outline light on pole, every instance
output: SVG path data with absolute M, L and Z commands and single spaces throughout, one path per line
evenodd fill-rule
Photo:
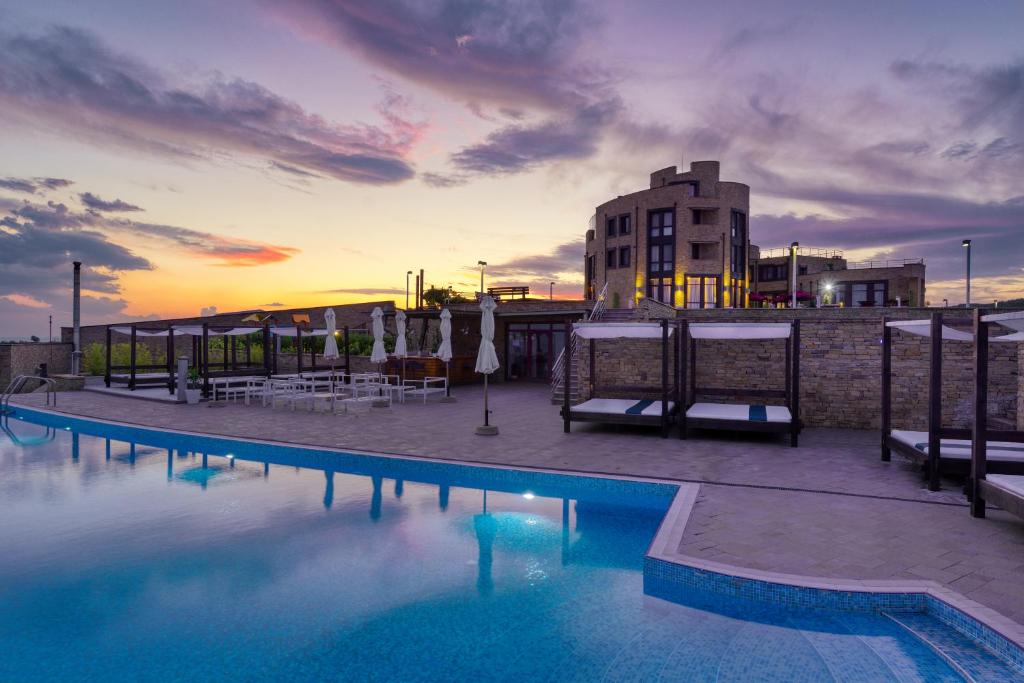
M 410 291 L 409 293 L 410 281 L 410 277 L 414 272 L 408 269 L 406 276 L 406 282 L 405 305 L 405 309 L 408 310 L 409 306 L 409 299 Z
M 482 298 L 484 291 L 484 273 L 487 262 L 479 259 L 478 264 L 480 267 L 480 294 Z
M 797 306 L 797 256 L 799 245 L 795 240 L 791 245 L 791 262 L 790 266 L 791 270 L 791 288 L 792 292 L 791 297 L 791 305 L 794 310 Z
M 549 299 L 553 301 L 553 288 L 555 283 L 553 281 L 549 283 Z
M 965 296 L 965 307 L 970 307 L 971 299 L 971 239 L 964 239 L 961 246 L 965 248 L 965 267 L 966 273 Z

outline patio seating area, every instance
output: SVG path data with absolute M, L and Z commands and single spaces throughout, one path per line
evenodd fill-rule
M 483 438 L 474 434 L 483 401 L 482 387 L 460 387 L 454 403 L 412 400 L 407 389 L 404 403 L 394 395 L 389 408 L 369 408 L 350 419 L 335 419 L 301 403 L 292 411 L 279 402 L 277 410 L 237 399 L 190 405 L 139 401 L 105 394 L 74 392 L 60 394 L 60 412 L 164 428 L 299 444 L 493 464 L 701 483 L 700 494 L 678 551 L 685 556 L 751 569 L 830 579 L 935 581 L 1018 622 L 1024 622 L 1024 521 L 990 504 L 985 521 L 972 518 L 959 481 L 944 479 L 941 491 L 928 491 L 918 467 L 898 456 L 885 463 L 878 458 L 878 431 L 805 427 L 799 449 L 781 448 L 772 434 L 739 434 L 694 430 L 688 440 L 662 439 L 656 430 L 628 425 L 579 424 L 566 436 L 544 386 L 504 384 L 490 387 L 491 421 L 502 429 L 499 437 Z M 16 403 L 42 406 L 42 395 L 17 395 Z

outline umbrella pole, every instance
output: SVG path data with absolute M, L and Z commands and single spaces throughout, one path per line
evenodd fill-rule
M 489 375 L 485 373 L 484 376 L 484 424 L 476 428 L 475 432 L 479 435 L 497 435 L 499 431 L 498 427 L 489 424 L 489 417 L 488 382 Z
M 489 426 L 489 420 L 488 397 L 488 375 L 485 374 L 484 379 L 484 425 L 485 427 Z

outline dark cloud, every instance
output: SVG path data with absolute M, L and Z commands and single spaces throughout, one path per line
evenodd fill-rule
M 415 173 L 404 157 L 422 133 L 423 125 L 407 121 L 389 94 L 385 126 L 332 124 L 255 83 L 216 75 L 198 86 L 180 87 L 173 84 L 169 75 L 112 50 L 90 34 L 69 28 L 55 28 L 42 35 L 0 35 L 0 105 L 48 128 L 106 143 L 112 142 L 153 153 L 203 158 L 215 152 L 244 154 L 264 158 L 293 169 L 355 183 L 382 184 L 404 181 Z
M 461 174 L 447 174 L 430 172 L 420 173 L 419 179 L 424 183 L 430 186 L 438 188 L 449 188 L 463 185 L 468 182 L 468 176 Z
M 345 288 L 325 290 L 320 293 L 337 294 L 375 295 L 396 295 L 405 294 L 405 290 L 397 288 L 388 288 L 384 287 L 378 288 L 368 287 L 370 288 Z
M 482 174 L 496 174 L 522 172 L 549 161 L 587 158 L 595 153 L 601 134 L 620 110 L 621 104 L 617 99 L 583 107 L 572 119 L 549 120 L 534 126 L 515 125 L 503 128 L 489 135 L 484 142 L 463 149 L 452 155 L 452 163 L 461 171 Z
M 570 273 L 573 279 L 581 279 L 585 247 L 584 239 L 578 239 L 559 245 L 549 252 L 542 254 L 526 255 L 517 257 L 501 263 L 487 265 L 487 272 L 490 277 L 498 279 L 526 279 L 546 283 L 550 281 L 566 280 L 565 275 Z
M 308 35 L 322 39 L 348 52 L 355 52 L 377 66 L 405 78 L 471 102 L 493 103 L 517 111 L 524 106 L 555 108 L 579 105 L 582 93 L 608 80 L 601 69 L 577 61 L 575 53 L 583 35 L 597 23 L 595 16 L 574 0 L 523 0 L 517 3 L 494 0 L 471 2 L 460 0 L 368 2 L 364 0 L 298 0 L 271 2 L 264 3 L 277 17 Z
M 9 178 L 0 178 L 0 189 L 31 194 L 35 194 L 43 191 L 63 188 L 72 185 L 71 181 L 58 178 L 41 177 L 29 179 L 8 177 Z
M 1009 63 L 977 67 L 964 64 L 955 64 L 909 60 L 899 60 L 890 64 L 890 72 L 900 81 L 923 89 L 940 96 L 959 114 L 961 125 L 967 129 L 975 129 L 986 124 L 1001 127 L 1016 138 L 1024 137 L 1024 59 Z
M 101 212 L 132 212 L 143 211 L 140 207 L 128 203 L 118 199 L 110 201 L 102 199 L 90 192 L 80 193 L 79 198 L 82 204 L 90 209 Z

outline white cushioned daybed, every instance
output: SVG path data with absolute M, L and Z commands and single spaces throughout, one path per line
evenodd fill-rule
M 1019 443 L 988 441 L 987 446 L 987 458 L 992 461 L 1017 462 L 1024 463 L 1024 444 Z M 943 459 L 971 461 L 972 441 L 964 439 L 955 439 L 943 438 L 940 442 L 940 457 Z M 891 435 L 893 439 L 909 447 L 918 451 L 923 455 L 928 455 L 928 433 L 923 431 L 897 430 L 892 430 Z
M 688 419 L 730 420 L 739 421 L 744 420 L 787 424 L 791 422 L 791 414 L 789 409 L 784 406 L 710 403 L 695 403 L 687 410 L 686 415 Z

